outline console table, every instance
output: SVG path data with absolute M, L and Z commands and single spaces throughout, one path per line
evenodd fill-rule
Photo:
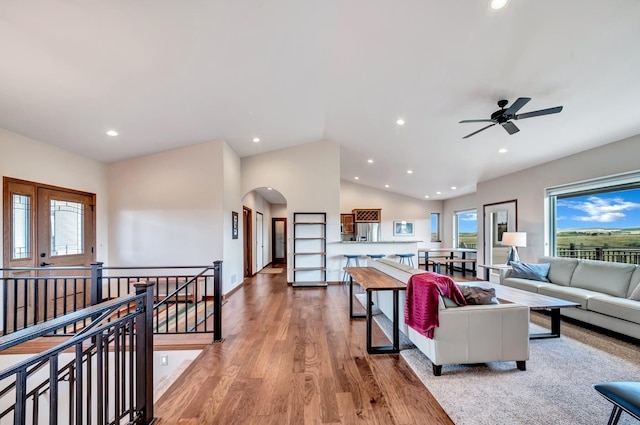
M 398 291 L 406 289 L 406 284 L 372 267 L 345 267 L 345 270 L 349 276 L 349 311 L 351 319 L 358 318 L 366 318 L 366 338 L 367 352 L 370 354 L 391 354 L 400 352 L 398 321 Z M 393 334 L 393 341 L 391 346 L 372 346 L 372 291 L 393 291 L 393 316 L 392 320 Z M 353 309 L 353 284 L 355 280 L 366 292 L 366 314 L 354 314 Z

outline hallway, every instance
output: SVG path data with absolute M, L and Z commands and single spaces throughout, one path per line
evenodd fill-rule
M 223 308 L 223 343 L 206 347 L 192 365 L 161 398 L 156 405 L 155 412 L 159 424 L 360 424 L 449 424 L 453 423 L 399 355 L 367 355 L 365 347 L 365 321 L 348 319 L 348 286 L 330 285 L 326 288 L 292 288 L 286 284 L 286 274 L 258 274 L 246 280 L 242 288 L 230 296 Z

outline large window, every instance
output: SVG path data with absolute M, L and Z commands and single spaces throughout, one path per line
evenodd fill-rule
M 454 243 L 456 248 L 477 248 L 477 211 L 473 209 L 471 210 L 458 211 L 454 213 Z
M 439 242 L 441 241 L 440 236 L 440 214 L 438 213 L 431 213 L 430 215 L 431 233 L 431 237 L 430 241 L 433 242 Z
M 549 189 L 547 191 L 549 210 L 550 254 L 562 257 L 582 258 L 616 262 L 640 264 L 640 172 L 616 176 Z

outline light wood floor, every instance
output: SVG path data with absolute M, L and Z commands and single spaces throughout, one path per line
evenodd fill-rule
M 160 399 L 154 409 L 159 424 L 275 424 L 453 424 L 450 419 L 405 362 L 397 355 L 367 355 L 365 341 L 365 321 L 348 318 L 348 286 L 330 285 L 326 288 L 293 288 L 287 285 L 285 273 L 277 274 L 258 274 L 246 280 L 242 288 L 231 296 L 223 308 L 223 343 L 207 346 L 191 366 Z

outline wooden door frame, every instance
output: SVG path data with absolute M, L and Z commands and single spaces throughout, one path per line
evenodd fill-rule
M 282 264 L 287 265 L 287 217 L 272 217 L 271 245 L 271 254 L 272 264 Z M 275 223 L 278 221 L 282 221 L 284 224 L 283 229 L 284 227 L 284 255 L 282 263 L 276 261 L 276 227 Z
M 251 209 L 243 205 L 243 251 L 244 255 L 243 272 L 244 277 L 249 277 L 253 276 L 253 257 L 252 252 L 253 252 L 252 223 L 252 209 Z
M 258 269 L 264 268 L 264 255 L 263 251 L 264 239 L 264 216 L 262 212 L 256 211 L 256 239 L 255 237 L 256 245 L 255 249 L 256 255 L 256 264 Z M 262 229 L 258 224 L 258 216 L 262 217 Z M 258 235 L 260 235 L 260 239 L 262 242 L 262 246 L 258 242 Z

